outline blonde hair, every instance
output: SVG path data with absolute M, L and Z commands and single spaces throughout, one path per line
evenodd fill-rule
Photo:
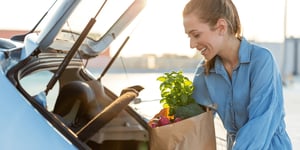
M 241 31 L 241 25 L 239 17 L 237 10 L 235 6 L 232 2 L 231 0 L 190 0 L 186 5 L 184 8 L 183 12 L 183 16 L 187 15 L 192 13 L 196 15 L 201 22 L 206 23 L 213 29 L 219 19 L 221 18 L 225 19 L 228 25 L 228 33 L 233 35 L 238 38 L 241 39 L 242 36 Z M 209 61 L 206 61 L 204 65 L 206 74 L 209 74 L 210 69 L 214 67 L 215 59 L 215 57 Z

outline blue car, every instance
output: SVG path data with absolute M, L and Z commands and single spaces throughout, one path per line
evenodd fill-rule
M 109 50 L 111 44 L 127 30 L 146 5 L 145 0 L 72 0 L 57 0 L 49 9 L 31 31 L 25 34 L 12 36 L 10 39 L 0 38 L 0 83 L 1 87 L 0 94 L 0 127 L 1 131 L 0 138 L 0 149 L 14 150 L 27 149 L 33 150 L 37 149 L 50 150 L 93 149 L 131 149 L 148 149 L 149 135 L 149 128 L 144 117 L 127 105 L 136 99 L 143 87 L 138 85 L 124 87 L 119 95 L 114 93 L 103 85 L 101 79 L 109 69 L 115 57 L 108 60 L 102 55 Z M 88 68 L 91 61 L 104 64 L 100 75 L 95 76 L 93 68 Z M 124 38 L 118 50 L 122 50 L 128 39 Z

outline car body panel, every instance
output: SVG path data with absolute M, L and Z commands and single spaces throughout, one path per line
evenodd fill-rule
M 0 114 L 0 118 L 1 122 L 0 127 L 1 131 L 0 142 L 0 149 L 47 149 L 51 150 L 56 149 L 78 149 L 69 141 L 52 126 L 21 94 L 16 92 L 15 93 L 16 89 L 7 78 L 5 78 L 2 71 L 0 78 L 0 84 L 2 88 L 0 91 L 0 107 L 1 105 Z

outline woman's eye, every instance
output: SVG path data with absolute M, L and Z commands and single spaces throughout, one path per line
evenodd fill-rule
M 201 35 L 202 34 L 197 32 L 193 32 L 187 35 L 191 38 L 196 38 L 196 39 L 200 37 Z
M 197 38 L 201 35 L 199 34 L 194 34 L 193 37 L 195 38 Z

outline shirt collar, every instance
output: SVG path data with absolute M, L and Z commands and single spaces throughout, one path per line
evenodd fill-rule
M 243 37 L 242 37 L 239 49 L 239 62 L 240 64 L 245 63 L 249 63 L 250 61 L 250 56 L 251 44 Z M 211 72 L 221 73 L 223 71 L 221 71 L 223 67 L 222 61 L 221 60 L 219 56 L 217 56 L 216 59 L 215 64 L 215 68 L 211 69 Z
M 241 41 L 241 42 L 239 50 L 239 63 L 249 63 L 250 61 L 250 56 L 251 44 L 243 37 Z

